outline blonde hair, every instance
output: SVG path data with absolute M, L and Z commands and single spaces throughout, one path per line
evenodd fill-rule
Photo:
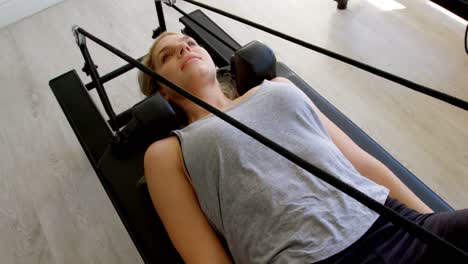
M 150 96 L 157 92 L 160 88 L 158 84 L 154 81 L 152 77 L 146 74 L 139 70 L 138 75 L 138 80 L 140 87 L 141 92 L 146 96 Z M 157 37 L 151 46 L 148 52 L 142 59 L 141 63 L 147 67 L 152 68 L 150 69 L 155 70 L 153 58 L 152 54 L 153 54 L 155 48 L 164 37 L 171 35 L 176 35 L 179 33 L 171 32 L 164 32 Z
M 218 72 L 217 77 L 221 89 L 224 95 L 229 98 L 232 99 L 239 97 L 238 93 L 233 80 L 228 70 Z M 150 96 L 154 94 L 159 91 L 160 87 L 158 83 L 150 76 L 139 70 L 138 75 L 138 80 L 141 92 L 146 96 Z M 155 71 L 155 67 L 152 54 L 153 54 L 155 48 L 165 36 L 175 35 L 180 34 L 175 32 L 164 32 L 157 37 L 151 46 L 148 52 L 142 59 L 141 63 L 147 67 Z M 186 126 L 188 122 L 185 114 L 181 107 L 178 106 L 173 103 L 169 102 L 172 107 L 176 113 L 176 115 L 178 122 L 181 127 Z

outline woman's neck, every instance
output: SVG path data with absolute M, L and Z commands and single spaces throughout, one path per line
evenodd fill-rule
M 231 106 L 234 101 L 225 96 L 221 90 L 217 81 L 212 88 L 211 86 L 209 89 L 203 89 L 203 93 L 195 95 L 197 97 L 221 111 Z M 187 116 L 188 122 L 190 124 L 210 114 L 210 112 L 192 102 L 187 99 L 187 103 L 183 107 L 185 112 Z

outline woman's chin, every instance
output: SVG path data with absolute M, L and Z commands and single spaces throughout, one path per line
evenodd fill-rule
M 212 82 L 216 77 L 216 71 L 213 69 L 209 69 L 206 67 L 194 67 L 197 65 L 194 64 L 190 65 L 186 65 L 189 67 L 184 68 L 184 75 L 188 78 L 186 79 L 190 84 L 195 83 L 197 83 L 204 84 L 208 82 Z

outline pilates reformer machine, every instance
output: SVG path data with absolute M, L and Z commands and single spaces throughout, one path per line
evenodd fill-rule
M 409 232 L 427 243 L 432 244 L 439 250 L 468 260 L 468 254 L 444 240 L 400 216 L 395 212 L 329 174 L 319 169 L 222 112 L 187 92 L 141 64 L 138 59 L 134 59 L 88 32 L 82 28 L 75 26 L 72 31 L 85 62 L 83 69 L 93 80 L 85 85 L 75 70 L 71 70 L 51 80 L 49 84 L 73 130 L 104 188 L 143 259 L 147 263 L 182 263 L 182 259 L 173 246 L 151 202 L 143 174 L 143 156 L 147 148 L 151 143 L 168 136 L 170 131 L 178 129 L 173 108 L 157 93 L 139 102 L 122 113 L 116 114 L 104 88 L 104 84 L 136 67 L 147 74 L 244 132 L 309 172 L 344 192 L 395 224 L 400 225 Z M 240 95 L 265 80 L 280 76 L 289 79 L 307 95 L 321 111 L 363 149 L 383 163 L 396 175 L 424 202 L 436 212 L 451 211 L 452 207 L 443 200 L 343 114 L 311 87 L 284 63 L 276 60 L 274 53 L 270 48 L 258 41 L 253 41 L 243 47 L 199 9 L 187 14 L 176 5 L 175 0 L 155 0 L 155 4 L 159 25 L 153 32 L 153 39 L 166 30 L 163 4 L 178 11 L 182 16 L 179 20 L 184 26 L 183 33 L 192 37 L 210 53 L 220 73 L 230 71 Z M 463 109 L 468 110 L 468 103 L 462 100 L 404 79 L 384 71 L 316 46 L 245 19 L 207 5 L 191 0 L 184 1 L 230 18 L 362 69 Z M 129 63 L 101 77 L 86 45 L 88 38 Z M 101 114 L 89 93 L 95 88 L 108 117 Z M 347 1 L 335 0 L 340 8 L 345 8 Z

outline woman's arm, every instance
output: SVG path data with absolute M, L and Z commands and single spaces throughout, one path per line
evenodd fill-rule
M 308 97 L 304 94 L 310 105 L 318 115 L 321 121 L 326 128 L 330 136 L 335 144 L 360 174 L 383 186 L 389 188 L 391 197 L 397 199 L 411 208 L 421 213 L 432 213 L 433 211 L 424 203 L 389 169 L 383 164 L 372 156 L 362 149 L 338 127 L 322 113 Z M 288 79 L 279 77 L 272 80 L 275 81 L 292 83 Z
M 169 137 L 152 144 L 145 154 L 144 160 L 145 176 L 147 180 L 148 187 L 154 206 L 166 229 L 173 244 L 183 259 L 185 263 L 231 263 L 230 258 L 208 222 L 200 207 L 194 191 L 185 174 L 178 140 L 174 137 Z
M 321 120 L 327 129 L 334 143 L 352 164 L 360 174 L 383 186 L 389 187 L 391 197 L 397 199 L 411 208 L 421 213 L 432 213 L 433 211 L 414 194 L 395 174 L 382 163 L 366 152 L 362 149 L 353 141 L 339 128 L 314 106 Z

